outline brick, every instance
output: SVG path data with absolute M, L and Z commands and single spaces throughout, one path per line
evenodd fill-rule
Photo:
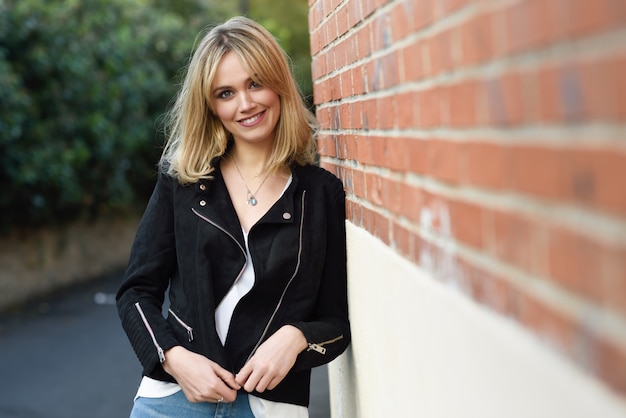
M 564 39 L 567 35 L 567 28 L 563 18 L 567 12 L 563 2 L 556 1 L 548 2 L 541 0 L 527 0 L 515 3 L 506 10 L 507 46 L 508 51 L 512 53 L 517 53 L 553 43 L 560 39 Z
M 365 185 L 365 177 L 363 172 L 355 169 L 356 170 L 352 170 L 352 177 L 351 175 L 352 180 L 354 195 L 361 198 L 366 198 Z
M 403 66 L 403 76 L 400 81 L 404 83 L 412 81 L 420 81 L 425 75 L 424 61 L 421 56 L 422 54 L 423 41 L 416 41 L 409 45 L 401 51 L 401 54 Z
M 440 103 L 443 95 L 442 93 L 442 89 L 438 87 L 434 87 L 427 90 L 424 90 L 417 93 L 418 97 L 418 117 L 421 127 L 426 128 L 437 126 L 441 123 L 441 116 Z
M 607 0 L 599 0 L 594 2 L 590 2 L 582 0 L 569 0 L 567 7 L 567 17 L 566 21 L 568 26 L 568 33 L 574 38 L 590 34 L 595 34 L 600 33 L 609 29 L 617 22 L 613 19 L 612 11 L 609 3 L 616 5 L 616 2 L 611 2 Z M 623 5 L 622 3 L 622 17 L 623 15 Z
M 616 85 L 614 86 L 618 100 L 617 104 L 618 108 L 617 110 L 620 120 L 626 120 L 626 77 L 618 77 Z M 616 58 L 615 65 L 615 74 L 626 74 L 626 54 Z
M 405 38 L 411 33 L 412 27 L 411 18 L 414 16 L 407 11 L 409 2 L 396 2 L 390 12 L 390 16 L 392 24 L 391 27 L 392 41 L 397 42 Z
M 329 80 L 330 84 L 329 92 L 330 94 L 330 99 L 334 101 L 340 100 L 342 98 L 341 91 L 341 83 L 340 76 L 336 75 Z
M 527 294 L 524 302 L 527 308 L 523 310 L 522 323 L 535 333 L 543 340 L 553 347 L 571 357 L 578 326 L 571 318 L 560 312 L 543 302 Z
M 348 1 L 348 26 L 351 28 L 355 27 L 359 23 L 361 22 L 363 18 L 361 9 L 360 2 L 356 1 Z
M 377 112 L 376 101 L 373 99 L 362 100 L 362 121 L 364 130 L 375 129 L 378 125 L 378 118 L 379 116 Z
M 355 96 L 364 94 L 366 91 L 366 83 L 363 74 L 363 67 L 359 66 L 351 69 L 352 76 L 352 83 L 353 93 Z
M 376 205 L 382 206 L 384 202 L 383 195 L 384 195 L 383 188 L 383 181 L 381 177 L 375 174 L 369 173 L 365 173 L 366 192 L 366 196 L 367 200 Z
M 410 92 L 401 93 L 397 94 L 393 99 L 395 103 L 394 108 L 394 127 L 398 129 L 404 129 L 415 128 L 418 126 L 417 111 L 417 97 L 415 92 L 408 91 Z
M 418 222 L 420 218 L 420 212 L 424 202 L 424 194 L 422 190 L 414 186 L 402 183 L 401 188 L 402 211 L 399 215 L 406 217 L 409 221 Z
M 448 71 L 452 69 L 452 34 L 450 30 L 446 30 L 434 35 L 430 40 L 429 44 L 430 56 L 430 68 L 432 76 Z
M 471 3 L 471 0 L 444 0 L 440 2 L 441 13 L 444 15 L 449 15 L 454 13 Z
M 511 187 L 518 192 L 553 200 L 563 199 L 567 194 L 567 173 L 568 155 L 555 148 L 548 148 L 540 145 L 532 146 L 517 146 L 510 149 L 510 163 Z
M 540 97 L 540 106 L 542 120 L 550 122 L 560 121 L 562 112 L 561 112 L 559 100 L 558 79 L 557 69 L 553 68 L 540 70 L 537 76 L 537 80 L 539 85 Z
M 493 40 L 491 14 L 484 14 L 475 17 L 466 22 L 461 26 L 462 54 L 462 60 L 464 65 L 471 65 L 483 62 L 489 59 L 493 54 L 493 48 L 492 44 Z
M 336 12 L 338 32 L 338 36 L 343 36 L 350 28 L 348 13 L 348 7 L 344 5 L 343 7 L 339 8 Z
M 384 154 L 384 166 L 390 168 L 391 170 L 403 172 L 410 172 L 412 168 L 411 161 L 411 156 L 406 150 L 410 148 L 408 142 L 412 142 L 412 139 L 404 138 L 387 138 Z
M 341 71 L 344 69 L 348 62 L 346 52 L 346 42 L 339 42 L 333 47 L 333 51 L 335 64 L 335 69 Z
M 400 214 L 402 210 L 402 182 L 397 181 L 387 178 L 381 178 L 382 200 L 388 210 L 395 214 Z
M 620 121 L 619 102 L 619 89 L 615 89 L 620 83 L 619 79 L 624 78 L 617 67 L 615 58 L 611 57 L 600 60 L 590 61 L 582 63 L 580 67 L 582 96 L 587 98 L 586 105 L 589 119 L 599 121 Z
M 356 160 L 368 165 L 373 165 L 375 161 L 372 143 L 373 142 L 377 141 L 377 139 L 369 136 L 355 136 L 356 154 Z
M 345 158 L 353 160 L 353 159 L 357 159 L 358 151 L 357 136 L 355 135 L 346 135 L 345 148 L 346 146 L 345 154 Z
M 448 100 L 449 106 L 449 122 L 451 126 L 456 127 L 471 126 L 476 123 L 476 115 L 475 111 L 476 107 L 476 84 L 471 80 L 466 81 L 448 86 L 447 90 L 449 94 Z
M 602 270 L 601 250 L 597 243 L 581 235 L 580 233 L 562 228 L 556 228 L 551 229 L 549 250 L 550 262 L 550 276 L 560 285 L 584 297 L 590 298 L 596 301 L 600 300 L 598 278 Z
M 359 3 L 361 4 L 361 8 L 362 14 L 364 19 L 370 16 L 376 9 L 376 5 L 375 0 L 361 0 Z
M 360 28 L 356 34 L 358 51 L 357 56 L 358 59 L 362 59 L 367 57 L 371 55 L 372 51 L 372 44 L 370 40 L 370 25 L 365 25 Z
M 341 129 L 341 124 L 339 106 L 335 104 L 332 104 L 334 105 L 327 107 L 328 111 L 329 119 L 330 129 L 336 131 Z
M 389 244 L 389 229 L 390 231 L 389 221 L 383 216 L 379 213 L 369 209 L 370 208 L 362 208 L 363 218 L 363 227 L 375 236 L 380 239 L 386 244 Z
M 508 176 L 509 161 L 508 163 L 507 151 L 504 145 L 497 143 L 472 143 L 460 143 L 462 179 L 472 185 L 484 188 L 495 189 L 504 189 L 509 183 Z
M 423 206 L 420 211 L 420 227 L 425 230 L 441 235 L 448 239 L 452 237 L 452 208 L 449 199 L 443 197 L 435 194 L 429 191 L 421 190 Z
M 396 250 L 399 254 L 405 256 L 403 257 L 409 258 L 412 251 L 412 241 L 411 232 L 402 226 L 395 222 L 393 222 L 391 229 L 392 237 L 390 240 L 390 245 L 392 249 Z
M 448 182 L 455 183 L 459 181 L 459 168 L 460 164 L 459 147 L 457 143 L 452 141 L 434 140 L 430 140 L 428 148 L 428 162 L 427 173 L 432 176 Z
M 509 73 L 500 77 L 492 79 L 484 80 L 482 87 L 485 93 L 488 115 L 488 120 L 490 124 L 498 126 L 504 126 L 517 125 L 523 122 L 524 118 L 524 98 L 522 94 L 521 78 L 519 74 L 515 73 Z
M 626 215 L 626 189 L 620 179 L 626 179 L 626 152 L 607 149 L 582 149 L 567 151 L 568 161 L 570 165 L 568 180 L 569 195 L 576 201 L 586 205 L 609 211 L 622 216 Z
M 377 125 L 378 129 L 388 130 L 394 128 L 395 122 L 397 115 L 396 102 L 393 96 L 386 96 L 380 98 L 376 100 L 376 104 L 377 112 L 379 116 Z
M 362 211 L 363 207 L 359 204 L 350 200 L 347 200 L 347 219 L 359 227 L 363 227 L 363 218 Z
M 417 174 L 425 174 L 427 173 L 429 161 L 428 162 L 429 155 L 428 148 L 431 140 L 424 140 L 414 139 L 407 142 L 407 153 L 409 157 L 410 163 L 411 171 Z
M 481 207 L 475 204 L 461 201 L 448 202 L 451 209 L 452 231 L 455 239 L 471 247 L 479 249 L 483 247 L 483 211 Z
M 357 39 L 355 35 L 351 35 L 345 40 L 346 46 L 346 56 L 347 64 L 352 64 L 357 61 L 358 57 Z
M 595 366 L 593 371 L 598 376 L 608 383 L 611 388 L 618 393 L 626 394 L 626 349 L 618 344 L 608 340 L 599 338 L 595 341 L 593 354 L 594 354 L 591 364 Z M 589 363 L 588 359 L 584 358 L 585 363 Z
M 511 264 L 523 270 L 529 271 L 532 265 L 531 256 L 531 230 L 532 225 L 529 219 L 520 215 L 502 210 L 485 210 L 483 219 L 484 225 L 484 240 L 486 248 L 493 256 L 509 264 Z
M 345 71 L 340 74 L 341 94 L 342 98 L 346 98 L 353 95 L 353 86 L 352 75 L 351 71 Z

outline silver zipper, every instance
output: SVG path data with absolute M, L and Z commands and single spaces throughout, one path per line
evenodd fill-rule
M 188 336 L 188 342 L 192 342 L 194 338 L 193 335 L 193 328 L 189 326 L 178 317 L 172 310 L 173 309 L 168 309 L 169 312 L 182 327 L 186 329 Z
M 242 252 L 246 261 L 243 265 L 240 271 L 227 293 L 231 290 L 241 277 L 247 265 L 247 255 L 245 250 L 237 240 L 235 237 L 222 227 L 208 218 L 201 214 L 194 208 L 192 208 L 192 212 L 205 221 L 221 231 L 231 238 L 235 242 Z M 220 306 L 221 302 L 216 308 L 216 309 Z
M 305 203 L 305 199 L 306 189 L 302 195 L 301 202 L 302 200 L 302 209 L 300 226 L 299 233 L 299 241 L 298 256 L 295 270 L 292 275 L 290 279 L 287 283 L 275 308 L 267 323 L 261 336 L 248 357 L 246 361 L 247 363 L 256 351 L 265 337 L 273 320 L 279 309 L 285 296 L 286 292 L 295 278 L 299 270 L 300 265 L 301 261 L 302 245 L 303 228 Z
M 156 348 L 160 363 L 165 363 L 165 357 L 163 349 L 160 346 L 157 341 L 153 331 L 147 320 L 138 301 L 135 306 L 140 315 L 145 326 L 150 335 L 153 342 Z
M 343 339 L 343 335 L 340 335 L 340 336 L 330 340 L 324 342 L 318 343 L 309 343 L 308 346 L 307 351 L 315 351 L 321 354 L 325 354 L 327 349 L 323 347 L 329 344 L 334 343 L 342 339 Z

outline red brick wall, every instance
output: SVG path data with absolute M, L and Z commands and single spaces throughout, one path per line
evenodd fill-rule
M 626 395 L 626 3 L 622 0 L 481 0 L 309 0 L 315 104 L 322 127 L 319 142 L 323 165 L 343 179 L 348 192 L 348 221 L 366 230 L 437 279 L 453 285 L 470 299 L 516 322 L 584 370 Z

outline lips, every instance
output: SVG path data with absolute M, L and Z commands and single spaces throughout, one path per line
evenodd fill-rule
M 238 120 L 237 122 L 241 125 L 245 127 L 251 127 L 261 122 L 266 112 L 267 111 L 262 111 L 262 112 L 255 114 L 255 115 L 248 118 Z

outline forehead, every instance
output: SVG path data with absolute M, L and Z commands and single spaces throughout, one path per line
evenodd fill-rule
M 218 88 L 222 86 L 232 86 L 250 79 L 251 75 L 247 71 L 239 57 L 234 52 L 226 52 L 220 60 L 216 68 L 215 75 L 213 81 L 213 88 Z

